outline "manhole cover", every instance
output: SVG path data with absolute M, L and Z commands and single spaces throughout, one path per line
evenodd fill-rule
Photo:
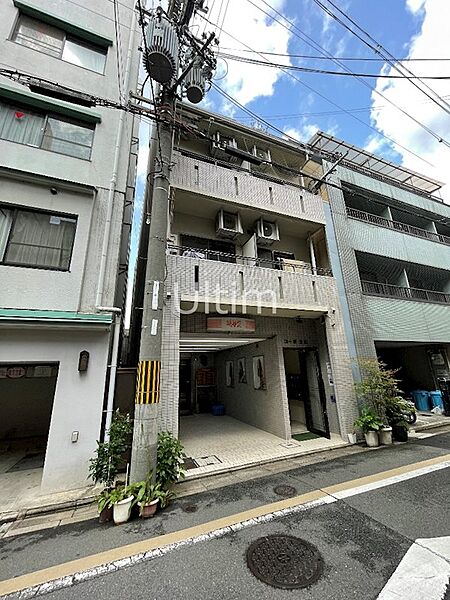
M 274 492 L 278 495 L 285 497 L 291 497 L 295 495 L 297 491 L 295 487 L 288 485 L 279 485 L 274 488 Z
M 197 506 L 195 505 L 188 505 L 184 507 L 183 506 L 183 511 L 189 513 L 193 513 L 197 511 Z
M 282 535 L 270 535 L 256 540 L 249 546 L 246 556 L 248 566 L 253 575 L 265 583 L 273 587 L 287 589 L 304 588 L 316 582 L 323 573 L 323 560 L 317 548 L 308 542 L 292 536 Z

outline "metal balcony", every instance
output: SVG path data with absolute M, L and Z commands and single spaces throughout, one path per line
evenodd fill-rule
M 184 246 L 178 246 L 170 244 L 168 247 L 168 254 L 173 255 L 192 258 L 216 261 L 252 267 L 257 267 L 280 270 L 294 273 L 311 275 L 328 276 L 332 276 L 332 271 L 328 269 L 316 267 L 314 270 L 310 263 L 286 259 L 270 260 L 252 257 L 247 257 L 206 249 L 201 249 Z
M 389 229 L 399 231 L 406 234 L 426 239 L 447 245 L 450 245 L 450 237 L 432 232 L 406 224 L 388 219 L 383 217 L 362 211 L 347 206 L 347 213 L 349 217 L 358 220 Z
M 393 298 L 431 303 L 446 304 L 450 304 L 450 294 L 445 293 L 443 292 L 398 286 L 390 284 L 366 281 L 361 281 L 363 293 L 369 295 Z

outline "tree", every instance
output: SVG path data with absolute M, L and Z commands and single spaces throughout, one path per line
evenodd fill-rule
M 358 362 L 362 375 L 362 380 L 355 385 L 357 397 L 361 405 L 365 405 L 371 409 L 387 424 L 387 418 L 386 413 L 389 408 L 403 401 L 402 397 L 403 393 L 398 386 L 400 380 L 395 377 L 400 369 L 389 369 L 385 363 L 380 360 L 374 359 L 365 359 Z

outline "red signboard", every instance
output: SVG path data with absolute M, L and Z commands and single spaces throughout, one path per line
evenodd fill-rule
M 211 317 L 207 319 L 207 331 L 210 332 L 214 331 L 219 332 L 231 332 L 235 331 L 237 332 L 254 333 L 256 328 L 255 320 L 251 319 L 235 317 Z

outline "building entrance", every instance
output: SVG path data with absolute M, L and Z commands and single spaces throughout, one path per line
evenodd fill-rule
M 317 435 L 330 438 L 330 433 L 327 413 L 325 389 L 320 364 L 318 350 L 314 348 L 300 349 L 291 349 L 285 348 L 283 352 L 285 365 L 286 383 L 292 431 L 293 435 L 300 434 L 308 431 Z

